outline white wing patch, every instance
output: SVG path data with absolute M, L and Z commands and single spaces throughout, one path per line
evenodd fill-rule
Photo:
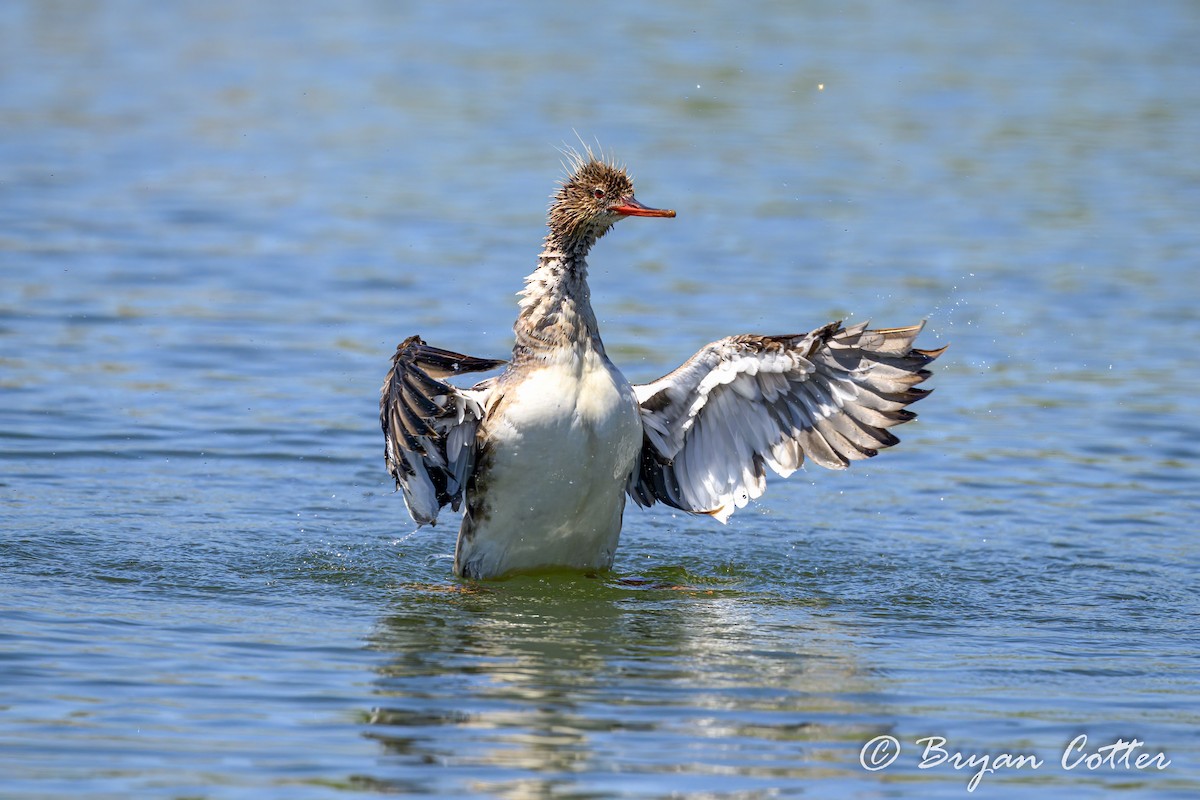
M 929 393 L 913 387 L 930 376 L 925 368 L 941 351 L 921 351 L 910 346 L 923 326 L 868 331 L 865 323 L 846 328 L 835 322 L 803 336 L 733 336 L 709 344 L 674 372 L 652 383 L 633 387 L 641 407 L 645 437 L 640 465 L 627 489 L 637 503 L 646 507 L 658 501 L 689 512 L 710 514 L 722 522 L 766 490 L 765 466 L 785 478 L 801 466 L 806 455 L 821 466 L 840 469 L 899 441 L 886 429 L 916 417 L 904 407 Z

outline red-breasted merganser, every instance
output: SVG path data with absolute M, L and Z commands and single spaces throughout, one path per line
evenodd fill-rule
M 661 502 L 690 513 L 711 515 L 722 522 L 765 490 L 765 467 L 786 478 L 808 457 L 824 467 L 841 469 L 899 441 L 888 429 L 916 417 L 905 407 L 929 393 L 914 387 L 931 375 L 924 367 L 941 353 L 911 347 L 923 325 L 876 330 L 834 322 L 802 335 L 737 335 L 708 344 L 672 373 L 645 385 L 631 385 L 606 355 L 590 300 L 585 257 L 594 243 L 624 217 L 674 217 L 676 213 L 639 204 L 625 170 L 588 154 L 572 156 L 571 173 L 551 200 L 545 245 L 521 295 L 511 361 L 476 358 L 432 347 L 415 335 L 400 343 L 383 385 L 380 406 L 387 464 L 416 523 L 434 525 L 441 507 L 464 508 L 453 568 L 459 576 L 484 580 L 552 566 L 605 571 L 614 562 L 627 495 L 642 507 Z M 504 372 L 466 389 L 444 379 L 504 367 Z

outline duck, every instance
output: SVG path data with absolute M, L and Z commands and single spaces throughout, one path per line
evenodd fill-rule
M 387 467 L 414 523 L 434 526 L 446 505 L 461 516 L 452 570 L 460 578 L 484 581 L 554 568 L 599 573 L 612 569 L 628 499 L 641 508 L 659 504 L 722 522 L 765 492 L 767 469 L 786 479 L 807 459 L 825 468 L 841 469 L 899 443 L 891 429 L 916 417 L 908 407 L 932 391 L 917 387 L 932 374 L 926 367 L 943 352 L 912 347 L 924 324 L 873 329 L 866 323 L 831 322 L 806 333 L 781 335 L 737 334 L 708 343 L 671 373 L 645 384 L 632 384 L 607 355 L 590 298 L 587 257 L 592 247 L 620 221 L 630 218 L 674 218 L 675 211 L 641 204 L 625 167 L 590 150 L 568 152 L 567 175 L 551 198 L 543 247 L 519 297 L 512 354 L 508 359 L 479 358 L 431 346 L 416 334 L 399 343 L 381 389 L 380 416 Z M 455 378 L 497 371 L 495 375 L 465 387 Z

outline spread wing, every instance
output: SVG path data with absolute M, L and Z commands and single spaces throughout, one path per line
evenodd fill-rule
M 388 469 L 402 491 L 411 516 L 419 524 L 435 524 L 439 509 L 449 503 L 457 511 L 461 502 L 463 489 L 472 471 L 476 452 L 475 435 L 490 388 L 490 379 L 468 389 L 461 389 L 439 379 L 456 375 L 487 371 L 506 365 L 506 361 L 476 358 L 428 346 L 419 336 L 411 336 L 399 345 L 381 390 L 380 420 L 385 440 L 385 456 Z
M 911 346 L 924 324 L 903 328 L 868 330 L 865 322 L 844 329 L 839 321 L 804 335 L 786 336 L 739 335 L 708 344 L 678 369 L 652 383 L 634 386 L 640 404 L 645 436 L 638 469 L 631 478 L 627 491 L 639 505 L 649 506 L 658 501 L 692 513 L 706 513 L 725 523 L 729 516 L 765 491 L 765 466 L 785 478 L 801 466 L 805 455 L 824 467 L 842 469 L 853 460 L 868 458 L 899 441 L 888 429 L 917 416 L 904 407 L 930 393 L 914 387 L 930 376 L 925 367 L 943 351 L 921 351 Z

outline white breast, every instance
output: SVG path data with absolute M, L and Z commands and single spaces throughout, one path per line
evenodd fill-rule
M 630 461 L 640 445 L 641 428 L 640 417 L 632 388 L 619 372 L 598 355 L 589 352 L 580 363 L 552 364 L 529 373 L 505 399 L 499 417 L 488 425 L 500 440 L 523 440 L 548 446 L 541 454 L 552 459 L 556 451 L 564 455 L 570 452 L 617 462 Z
M 607 359 L 589 350 L 528 372 L 519 383 L 509 388 L 484 423 L 489 459 L 478 481 L 483 497 L 481 518 L 470 522 L 470 537 L 460 537 L 458 559 L 478 578 L 544 566 L 567 566 L 585 569 L 609 568 L 617 546 L 625 500 L 624 489 L 642 443 L 641 415 L 631 386 Z

